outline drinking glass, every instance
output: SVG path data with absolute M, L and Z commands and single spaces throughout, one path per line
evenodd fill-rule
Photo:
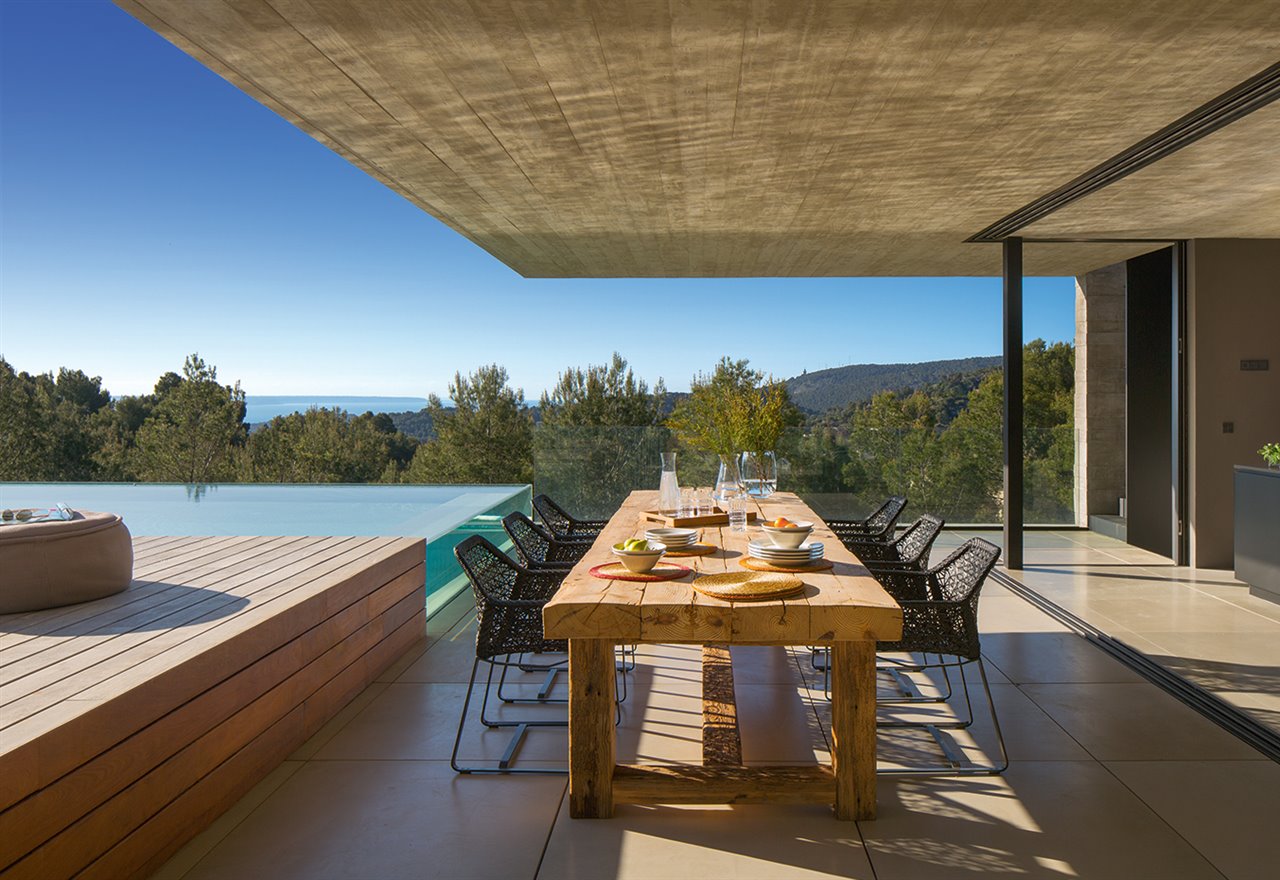
M 684 487 L 681 491 L 680 516 L 685 517 L 693 517 L 698 515 L 698 508 L 697 493 L 695 487 Z
M 747 513 L 747 497 L 745 493 L 738 493 L 726 500 L 730 531 L 741 532 L 746 531 Z
M 698 490 L 697 497 L 697 506 L 700 515 L 708 515 L 714 512 L 714 502 L 710 487 L 703 487 Z

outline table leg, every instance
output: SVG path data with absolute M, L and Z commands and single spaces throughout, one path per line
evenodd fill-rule
M 833 770 L 836 778 L 836 818 L 844 820 L 867 820 L 876 818 L 876 726 L 875 643 L 869 640 L 834 643 L 831 651 L 832 677 L 831 725 Z
M 570 639 L 569 644 L 569 781 L 570 815 L 574 818 L 610 818 L 613 811 L 612 781 L 615 762 L 615 727 L 614 723 L 615 671 L 614 644 L 608 641 L 591 639 Z

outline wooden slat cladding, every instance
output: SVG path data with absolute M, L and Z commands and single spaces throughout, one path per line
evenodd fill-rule
M 12 637 L 0 651 L 0 776 L 4 780 L 0 832 L 0 873 L 5 877 L 130 876 L 152 870 L 256 783 L 425 633 L 425 546 L 421 540 L 384 538 L 146 539 L 146 578 L 112 599 L 50 612 L 47 621 L 34 614 L 0 616 L 0 630 Z

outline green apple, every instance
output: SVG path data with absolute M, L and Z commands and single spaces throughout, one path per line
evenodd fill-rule
M 627 540 L 623 549 L 630 551 L 643 551 L 648 549 L 648 543 L 646 539 L 631 538 Z

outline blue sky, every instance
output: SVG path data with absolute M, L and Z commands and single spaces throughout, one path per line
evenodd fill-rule
M 114 394 L 143 392 L 193 350 L 218 367 L 223 381 L 241 380 L 249 394 L 444 394 L 453 372 L 501 362 L 531 398 L 568 366 L 603 362 L 616 348 L 650 381 L 661 376 L 677 391 L 726 353 L 781 377 L 848 363 L 913 361 L 999 353 L 999 279 L 527 280 L 249 98 L 105 0 L 0 0 L 0 353 L 20 370 L 43 371 L 66 365 L 100 376 Z M 1027 279 L 1026 338 L 1071 339 L 1074 313 L 1072 279 Z

